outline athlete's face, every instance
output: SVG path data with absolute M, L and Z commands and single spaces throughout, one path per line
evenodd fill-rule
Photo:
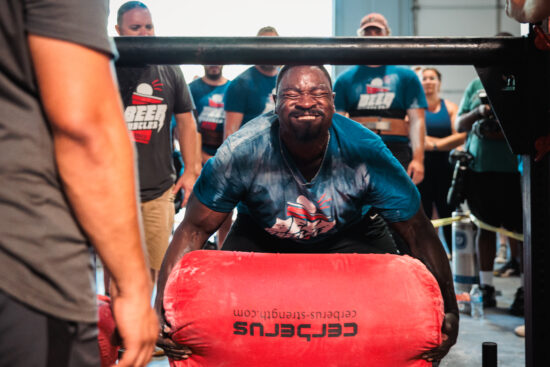
M 222 76 L 222 72 L 223 66 L 221 65 L 205 65 L 204 68 L 205 72 L 205 76 L 209 79 L 213 80 L 217 80 Z
M 120 25 L 116 25 L 115 27 L 117 31 L 120 36 L 153 36 L 155 35 L 153 22 L 149 10 L 142 8 L 137 7 L 130 10 L 123 14 Z
M 275 98 L 276 102 L 275 111 L 279 118 L 280 123 L 281 135 L 289 135 L 300 141 L 308 141 L 318 138 L 324 138 L 332 122 L 332 118 L 335 111 L 334 102 L 334 96 L 328 79 L 322 70 L 314 66 L 297 66 L 286 71 L 281 80 Z
M 427 69 L 422 72 L 422 84 L 426 95 L 437 93 L 439 92 L 441 83 L 437 74 L 434 70 Z

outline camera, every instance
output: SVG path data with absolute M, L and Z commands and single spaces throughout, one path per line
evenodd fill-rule
M 502 133 L 500 127 L 491 109 L 489 116 L 485 117 L 480 120 L 476 121 L 472 127 L 472 131 L 481 138 L 501 138 Z M 480 91 L 478 96 L 482 105 L 489 105 L 489 100 L 485 91 Z
M 455 166 L 453 174 L 452 182 L 447 195 L 447 203 L 453 208 L 457 208 L 466 198 L 466 177 L 470 163 L 473 159 L 473 155 L 466 151 L 454 149 L 449 153 L 449 163 Z

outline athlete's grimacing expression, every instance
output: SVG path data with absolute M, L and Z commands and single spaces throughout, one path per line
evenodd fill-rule
M 335 112 L 334 101 L 334 95 L 326 75 L 318 66 L 295 66 L 285 72 L 277 90 L 275 110 L 279 118 L 281 135 L 290 134 L 300 141 L 306 141 L 318 138 L 325 137 L 332 122 L 332 117 Z

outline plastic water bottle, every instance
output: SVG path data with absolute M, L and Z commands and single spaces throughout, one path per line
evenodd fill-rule
M 470 292 L 471 315 L 472 319 L 481 319 L 484 317 L 483 304 L 483 296 L 482 291 L 477 284 L 474 284 Z

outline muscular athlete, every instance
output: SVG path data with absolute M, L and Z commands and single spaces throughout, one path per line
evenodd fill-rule
M 395 159 L 378 136 L 354 121 L 336 114 L 330 77 L 322 66 L 285 66 L 280 71 L 276 86 L 275 111 L 258 117 L 227 139 L 218 150 L 214 158 L 207 162 L 195 186 L 183 221 L 176 231 L 163 262 L 159 277 L 156 309 L 161 317 L 165 284 L 171 270 L 186 253 L 199 249 L 239 203 L 239 214 L 222 249 L 239 251 L 328 253 L 333 252 L 396 253 L 396 247 L 383 222 L 381 216 L 407 241 L 413 255 L 425 263 L 439 283 L 445 304 L 444 343 L 418 357 L 429 361 L 440 360 L 456 341 L 458 330 L 458 314 L 451 273 L 445 252 L 434 229 L 421 208 L 418 191 L 399 162 Z M 189 348 L 176 345 L 168 336 L 171 326 L 164 324 L 159 344 L 175 359 L 187 358 L 192 352 Z M 366 213 L 374 206 L 380 215 L 371 218 Z

